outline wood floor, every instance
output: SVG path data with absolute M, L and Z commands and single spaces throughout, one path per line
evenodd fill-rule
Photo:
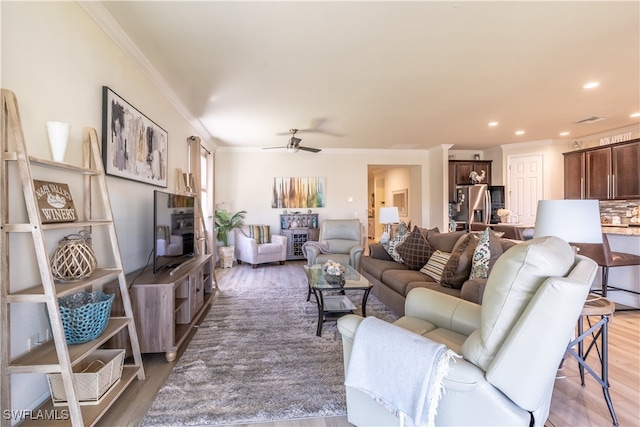
M 620 426 L 640 426 L 640 311 L 616 312 L 609 328 L 609 365 L 610 391 Z M 569 357 L 558 372 L 558 377 L 556 381 L 550 415 L 545 425 L 549 427 L 573 426 L 611 426 L 612 422 L 600 386 L 591 376 L 587 375 L 585 388 L 581 386 L 576 361 Z M 134 382 L 104 417 L 99 422 L 98 427 L 137 426 L 150 406 L 158 390 L 164 383 L 175 363 L 166 362 L 163 354 L 143 354 L 146 376 L 146 380 Z M 339 427 L 351 425 L 345 417 L 339 417 L 293 420 L 269 423 L 251 424 L 251 427 Z M 594 366 L 596 353 L 589 356 L 590 365 Z M 224 271 L 218 271 L 218 279 L 224 275 Z M 544 346 L 544 337 L 540 337 L 540 346 Z

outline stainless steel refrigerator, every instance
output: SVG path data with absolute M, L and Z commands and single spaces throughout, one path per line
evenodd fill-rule
M 465 228 L 469 230 L 470 224 L 475 223 L 492 224 L 501 222 L 497 214 L 497 210 L 505 207 L 504 192 L 504 186 L 491 186 L 484 184 L 477 184 L 475 185 L 460 185 L 456 187 L 456 201 L 452 207 L 453 219 L 458 223 L 465 223 Z

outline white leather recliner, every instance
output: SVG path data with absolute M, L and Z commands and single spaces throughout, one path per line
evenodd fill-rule
M 496 262 L 487 281 L 482 306 L 445 294 L 422 288 L 412 290 L 407 296 L 404 316 L 394 323 L 445 345 L 463 357 L 450 363 L 450 370 L 444 380 L 444 391 L 437 408 L 435 425 L 512 426 L 543 426 L 548 416 L 556 373 L 568 345 L 597 270 L 597 264 L 589 258 L 575 254 L 567 243 L 556 237 L 542 237 L 519 244 L 506 251 Z M 398 425 L 400 420 L 362 391 L 346 387 L 348 421 L 358 426 L 383 426 Z M 350 363 L 359 363 L 350 359 L 352 344 L 362 317 L 348 314 L 337 321 L 342 338 L 346 373 Z M 404 357 L 400 347 L 396 357 Z

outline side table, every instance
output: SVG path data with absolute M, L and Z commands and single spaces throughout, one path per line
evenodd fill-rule
M 578 362 L 581 382 L 582 387 L 585 385 L 585 369 L 602 386 L 604 397 L 613 421 L 613 425 L 619 426 L 609 391 L 608 370 L 608 325 L 615 310 L 615 304 L 607 299 L 591 293 L 587 298 L 580 316 L 578 320 L 577 329 L 578 336 L 569 343 L 567 350 Z M 600 364 L 600 376 L 585 362 L 593 348 L 596 350 Z M 596 323 L 592 324 L 590 316 L 601 317 Z M 586 318 L 589 328 L 585 332 L 583 321 Z M 585 351 L 585 340 L 591 336 L 591 340 Z M 576 345 L 579 347 L 577 352 L 573 349 Z

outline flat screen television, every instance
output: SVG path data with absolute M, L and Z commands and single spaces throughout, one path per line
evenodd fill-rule
M 194 256 L 195 199 L 193 196 L 176 194 L 158 190 L 154 190 L 154 256 L 153 269 L 155 274 L 164 269 L 174 269 Z

